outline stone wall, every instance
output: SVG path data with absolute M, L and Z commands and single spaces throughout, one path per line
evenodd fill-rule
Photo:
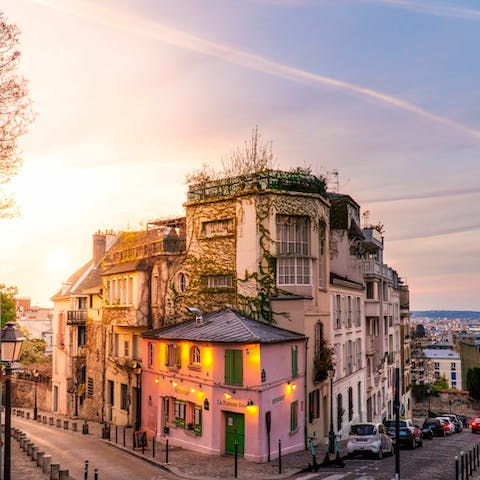
M 19 376 L 12 378 L 12 406 L 15 407 L 34 408 L 35 388 L 35 383 L 33 380 L 22 378 Z M 37 386 L 37 406 L 39 410 L 48 411 L 52 411 L 52 394 L 51 379 L 41 376 L 38 381 Z

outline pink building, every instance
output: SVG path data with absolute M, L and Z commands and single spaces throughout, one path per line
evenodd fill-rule
M 305 448 L 305 407 L 304 403 L 306 338 L 302 335 L 247 318 L 232 310 L 225 309 L 203 316 L 198 309 L 190 309 L 197 316 L 194 320 L 142 333 L 142 428 L 159 441 L 169 440 L 169 444 L 211 455 L 234 454 L 236 440 L 239 454 L 252 461 L 266 462 L 270 454 L 271 459 L 278 457 L 278 441 L 281 440 L 282 453 L 289 453 Z

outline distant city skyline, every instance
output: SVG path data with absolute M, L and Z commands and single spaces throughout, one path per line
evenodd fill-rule
M 21 72 L 28 81 L 38 118 L 22 141 L 24 167 L 10 187 L 23 213 L 20 219 L 2 220 L 0 242 L 0 282 L 15 286 L 36 305 L 50 306 L 49 299 L 69 276 L 91 258 L 92 234 L 99 230 L 135 228 L 152 219 L 182 215 L 186 191 L 185 176 L 207 163 L 218 169 L 229 152 L 249 138 L 257 124 L 264 140 L 273 142 L 273 152 L 281 169 L 310 165 L 315 173 L 339 172 L 339 191 L 352 196 L 369 215 L 369 221 L 385 225 L 385 261 L 409 284 L 412 310 L 479 310 L 480 245 L 480 108 L 480 66 L 478 48 L 480 41 L 480 10 L 472 0 L 449 2 L 397 0 L 221 0 L 194 1 L 124 0 L 98 2 L 74 0 L 5 0 L 0 8 L 21 30 Z

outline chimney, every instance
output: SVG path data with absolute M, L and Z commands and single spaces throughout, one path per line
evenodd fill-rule
M 106 235 L 105 235 L 98 232 L 93 235 L 93 265 L 97 265 L 105 254 L 106 252 Z

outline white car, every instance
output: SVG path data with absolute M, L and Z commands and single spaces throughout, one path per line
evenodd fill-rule
M 362 422 L 364 423 L 353 424 L 351 430 L 347 444 L 347 450 L 349 457 L 358 454 L 374 454 L 381 460 L 385 454 L 393 455 L 393 445 L 391 437 L 388 434 L 383 424 L 370 422 Z

